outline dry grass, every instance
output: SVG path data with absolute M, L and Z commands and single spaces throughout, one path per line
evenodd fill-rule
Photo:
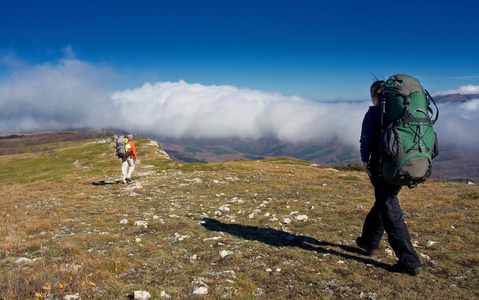
M 180 165 L 159 156 L 157 148 L 146 140 L 138 139 L 137 144 L 140 160 L 131 185 L 118 184 L 120 163 L 113 155 L 113 145 L 108 143 L 78 144 L 42 153 L 2 156 L 0 162 L 9 171 L 0 180 L 3 193 L 0 217 L 0 299 L 60 299 L 67 294 L 79 294 L 82 299 L 124 299 L 135 290 L 146 290 L 157 300 L 163 290 L 176 299 L 198 298 L 213 299 L 223 298 L 312 299 L 358 298 L 436 299 L 445 298 L 470 299 L 478 297 L 478 186 L 443 181 L 427 182 L 412 190 L 404 189 L 400 195 L 401 205 L 416 248 L 425 266 L 425 273 L 415 277 L 388 272 L 388 266 L 396 262 L 387 242 L 383 241 L 379 256 L 371 260 L 355 247 L 354 240 L 360 233 L 363 220 L 373 202 L 372 189 L 364 173 L 353 170 L 316 166 L 304 161 L 281 159 L 258 161 L 233 161 L 215 164 L 194 164 Z M 201 285 L 208 286 L 208 295 L 194 297 L 193 289 Z M 148 227 L 134 225 L 138 221 L 147 221 Z M 309 220 L 301 221 L 294 218 L 305 214 Z M 220 251 L 231 251 L 222 258 Z M 19 263 L 18 258 L 29 259 Z

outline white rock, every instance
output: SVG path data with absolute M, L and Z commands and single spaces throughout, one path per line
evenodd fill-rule
M 123 219 L 118 223 L 123 224 L 128 224 L 129 221 L 127 219 Z
M 149 292 L 143 291 L 135 291 L 134 294 L 134 299 L 137 300 L 147 300 L 151 298 L 151 294 L 150 296 Z
M 194 288 L 193 294 L 196 295 L 203 295 L 208 294 L 208 288 L 204 286 L 200 286 L 202 287 L 199 287 L 195 289 Z
M 250 219 L 254 218 L 254 213 L 252 213 L 248 215 L 249 220 Z
M 183 236 L 177 233 L 175 233 L 173 237 L 174 239 L 178 241 L 182 241 L 187 238 L 189 238 L 189 235 L 185 235 Z
M 231 251 L 223 250 L 219 252 L 220 256 L 223 258 L 229 255 L 231 255 L 234 253 Z
M 308 216 L 306 215 L 299 215 L 295 217 L 295 220 L 300 221 L 306 221 L 308 220 Z
M 21 257 L 17 259 L 14 263 L 18 264 L 21 263 L 28 263 L 32 262 L 32 260 L 28 258 L 24 257 Z
M 438 243 L 439 242 L 431 241 L 427 241 L 426 247 L 432 247 L 433 245 Z
M 287 224 L 291 223 L 291 219 L 287 218 L 286 218 L 284 219 L 283 219 L 282 223 Z
M 230 211 L 230 207 L 229 209 L 228 205 L 224 205 L 220 206 L 217 210 L 224 211 Z
M 419 254 L 424 258 L 429 261 L 431 260 L 429 256 L 425 254 L 421 253 Z
M 136 243 L 140 243 L 142 241 L 141 238 L 136 238 L 135 241 Z
M 223 237 L 217 236 L 215 237 L 207 238 L 203 239 L 203 242 L 210 240 L 218 240 L 222 238 Z
M 79 294 L 78 293 L 74 295 L 66 295 L 62 298 L 65 300 L 79 300 L 81 299 Z
M 163 290 L 160 294 L 160 297 L 169 299 L 170 298 L 172 297 L 164 291 Z
M 143 221 L 137 221 L 133 224 L 136 226 L 144 226 L 142 227 L 147 228 L 149 224 L 147 223 L 149 222 Z

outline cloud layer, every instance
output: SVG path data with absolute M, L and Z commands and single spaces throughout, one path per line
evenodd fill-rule
M 457 89 L 450 90 L 444 91 L 440 91 L 433 94 L 433 96 L 439 96 L 455 94 L 479 94 L 479 85 L 464 85 Z
M 112 116 L 108 112 L 112 110 L 110 95 L 106 79 L 112 76 L 111 72 L 74 59 L 64 59 L 55 64 L 48 63 L 31 67 L 19 65 L 0 81 L 0 132 L 19 132 L 43 130 L 53 130 L 69 128 L 79 128 L 110 125 L 108 118 Z
M 8 66 L 8 70 L 0 80 L 0 132 L 6 133 L 93 127 L 114 128 L 142 134 L 153 134 L 158 136 L 174 138 L 249 138 L 274 137 L 286 142 L 322 141 L 336 138 L 345 145 L 358 146 L 360 130 L 362 119 L 369 105 L 369 101 L 357 102 L 314 102 L 298 97 L 247 89 L 240 89 L 233 86 L 206 86 L 199 84 L 190 84 L 183 81 L 147 83 L 135 89 L 119 91 L 113 91 L 109 84 L 115 75 L 109 70 L 68 57 L 56 63 L 49 63 L 28 67 L 18 64 Z M 479 139 L 471 129 L 479 127 L 479 99 L 459 104 L 441 104 L 439 120 L 436 127 L 440 141 L 467 147 L 479 147 Z
M 123 115 L 129 115 L 126 128 L 134 128 L 138 131 L 176 138 L 227 138 L 231 137 L 248 138 L 274 137 L 284 141 L 293 142 L 300 142 L 338 137 L 349 144 L 353 139 L 356 143 L 358 134 L 357 128 L 362 114 L 361 110 L 365 109 L 364 104 L 354 103 L 318 103 L 295 97 L 288 97 L 275 93 L 268 93 L 247 89 L 241 89 L 231 86 L 205 86 L 198 84 L 191 84 L 181 81 L 176 83 L 168 82 L 160 82 L 153 84 L 144 84 L 141 88 L 113 93 L 112 98 L 117 106 L 121 108 Z

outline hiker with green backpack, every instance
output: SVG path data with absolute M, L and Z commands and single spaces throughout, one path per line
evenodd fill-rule
M 388 236 L 388 240 L 398 259 L 398 263 L 392 266 L 391 271 L 417 275 L 422 272 L 422 265 L 417 254 L 413 248 L 408 230 L 404 220 L 397 196 L 404 185 L 411 188 L 424 181 L 431 175 L 432 165 L 432 160 L 437 154 L 437 138 L 432 126 L 437 119 L 438 111 L 434 113 L 429 104 L 432 99 L 415 78 L 403 74 L 399 74 L 390 77 L 387 81 L 377 81 L 373 83 L 370 89 L 372 103 L 363 120 L 360 142 L 360 151 L 363 169 L 367 173 L 374 188 L 375 203 L 366 217 L 363 227 L 361 236 L 356 239 L 356 244 L 370 256 L 376 254 L 385 230 Z

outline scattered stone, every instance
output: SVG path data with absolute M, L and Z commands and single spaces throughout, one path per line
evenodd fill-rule
M 137 221 L 133 224 L 136 226 L 140 226 L 138 227 L 144 226 L 142 227 L 147 228 L 149 224 L 147 223 L 149 222 L 143 221 Z
M 163 290 L 160 294 L 161 299 L 162 298 L 166 298 L 169 299 L 172 297 L 164 291 Z
M 257 288 L 255 292 L 252 293 L 252 295 L 256 297 L 263 296 L 264 294 L 264 293 L 263 289 L 259 288 Z
M 67 264 L 62 268 L 59 270 L 64 271 L 78 271 L 82 266 L 83 265 L 71 264 Z
M 427 241 L 426 246 L 427 247 L 432 247 L 433 245 L 438 243 L 439 242 L 431 241 Z
M 204 286 L 200 286 L 202 287 L 199 287 L 195 289 L 194 288 L 193 294 L 196 295 L 204 295 L 208 294 L 208 288 Z
M 174 240 L 177 241 L 182 241 L 187 238 L 189 238 L 189 235 L 183 235 L 183 236 L 177 233 L 175 233 L 173 237 Z
M 389 248 L 386 248 L 385 250 L 388 255 L 393 256 L 394 254 L 393 250 Z
M 223 250 L 219 252 L 220 256 L 222 257 L 220 258 L 223 258 L 229 255 L 231 255 L 234 253 L 231 251 Z
M 118 223 L 123 224 L 127 224 L 130 222 L 126 219 L 123 219 Z
M 295 217 L 295 220 L 300 221 L 306 221 L 308 220 L 308 216 L 306 215 L 299 215 Z
M 216 210 L 223 211 L 230 211 L 230 208 L 228 206 L 230 205 L 225 204 L 227 205 L 223 205 L 221 206 Z
M 25 257 L 21 257 L 19 258 L 14 262 L 15 264 L 26 263 L 30 263 L 33 261 L 30 259 Z
M 203 242 L 210 240 L 218 240 L 222 238 L 223 237 L 217 236 L 216 237 L 206 238 L 203 239 Z
M 208 294 L 208 286 L 203 282 L 203 278 L 196 278 L 198 279 L 194 279 L 192 283 L 193 285 L 193 294 L 196 295 L 204 295 Z
M 150 296 L 149 292 L 143 291 L 135 291 L 134 294 L 134 299 L 137 300 L 147 300 L 151 298 L 151 294 Z
M 291 223 L 291 219 L 287 218 L 283 219 L 282 223 L 285 224 L 290 224 Z
M 81 299 L 79 294 L 77 293 L 74 295 L 66 295 L 62 298 L 65 300 L 79 300 Z
M 367 293 L 361 292 L 360 297 L 361 298 L 366 298 L 372 300 L 376 300 L 378 295 L 375 293 Z
M 425 254 L 421 253 L 419 254 L 424 258 L 429 261 L 431 260 L 429 256 Z

